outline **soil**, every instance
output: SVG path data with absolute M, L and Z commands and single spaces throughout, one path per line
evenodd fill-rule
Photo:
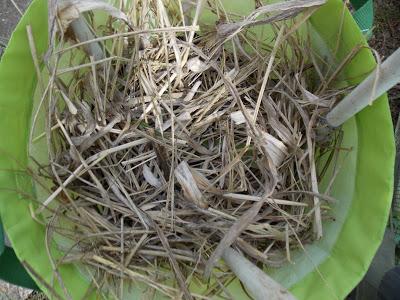
M 376 50 L 381 56 L 382 60 L 391 55 L 396 49 L 400 47 L 400 0 L 374 0 L 375 12 L 373 35 L 369 42 L 370 46 Z M 393 88 L 388 92 L 393 123 L 396 124 L 400 110 L 400 83 Z

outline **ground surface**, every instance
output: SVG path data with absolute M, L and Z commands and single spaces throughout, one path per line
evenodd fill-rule
M 373 37 L 371 38 L 370 43 L 371 47 L 377 50 L 383 59 L 387 57 L 400 47 L 400 0 L 375 0 L 375 25 Z M 400 83 L 389 92 L 389 96 L 393 121 L 397 121 L 400 110 Z
M 8 39 L 19 20 L 20 19 L 20 15 L 18 11 L 13 4 L 13 2 L 17 5 L 20 11 L 24 12 L 31 0 L 15 0 L 12 2 L 11 0 L 0 0 L 0 36 Z
M 0 45 L 5 44 L 8 40 L 14 28 L 18 22 L 21 15 L 20 15 L 19 11 L 24 12 L 31 0 L 12 0 L 14 1 L 8 0 L 0 0 Z M 14 6 L 13 2 L 15 3 L 18 8 L 18 11 Z
M 396 50 L 400 45 L 400 0 L 375 0 L 375 23 L 374 34 L 370 41 L 370 45 L 382 56 L 382 60 Z M 0 0 L 0 56 L 2 50 L 1 46 L 6 44 L 15 26 L 18 22 L 20 15 L 13 2 L 17 5 L 20 11 L 24 11 L 31 0 Z M 27 298 L 31 291 L 13 286 L 4 282 L 0 282 L 0 300 L 22 300 Z M 395 123 L 400 112 L 400 85 L 398 85 L 389 92 L 392 116 Z M 40 297 L 31 295 L 28 299 L 44 299 Z

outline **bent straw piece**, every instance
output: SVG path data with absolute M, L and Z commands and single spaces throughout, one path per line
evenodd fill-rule
M 115 56 L 111 56 L 111 57 L 104 58 L 99 60 L 93 60 L 92 62 L 79 65 L 73 67 L 69 67 L 64 69 L 59 70 L 56 75 L 58 76 L 66 73 L 75 71 L 83 68 L 88 67 L 110 61 L 115 60 L 126 60 L 126 59 Z
M 119 33 L 98 37 L 93 39 L 80 42 L 56 51 L 55 54 L 63 53 L 74 49 L 81 46 L 89 44 L 116 38 L 119 37 L 128 37 L 145 34 L 152 33 L 157 33 L 180 32 L 189 32 L 194 31 L 196 32 L 200 30 L 200 26 L 175 26 L 168 28 L 156 28 L 145 30 L 138 30 Z
M 341 101 L 327 114 L 326 119 L 328 124 L 333 127 L 337 127 L 341 125 L 367 106 L 371 104 L 371 98 L 373 101 L 395 85 L 400 82 L 400 47 L 380 65 L 382 66 L 377 67 L 376 72 L 373 72 L 362 82 L 347 96 Z M 378 80 L 376 82 L 376 76 L 379 76 Z
M 217 28 L 219 34 L 227 40 L 227 39 L 231 38 L 239 32 L 246 27 L 265 24 L 270 23 L 291 17 L 302 11 L 304 9 L 320 6 L 326 3 L 326 0 L 292 0 L 290 1 L 284 1 L 270 4 L 262 6 L 258 8 L 249 15 L 242 21 L 234 23 L 224 23 L 220 24 Z M 277 18 L 271 17 L 264 20 L 258 20 L 258 17 L 263 14 L 267 14 L 273 12 L 283 13 Z
M 231 248 L 228 248 L 223 252 L 222 257 L 226 263 L 244 285 L 252 296 L 257 300 L 296 300 L 296 298 L 286 289 L 270 277 L 267 274 L 236 251 Z

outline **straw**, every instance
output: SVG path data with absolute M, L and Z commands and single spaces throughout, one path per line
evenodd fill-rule
M 100 291 L 122 298 L 132 281 L 145 283 L 150 288 L 149 295 L 157 291 L 171 298 L 195 299 L 229 295 L 226 285 L 237 275 L 252 295 L 261 295 L 258 290 L 265 282 L 249 283 L 255 264 L 278 268 L 291 260 L 292 251 L 323 236 L 323 220 L 330 217 L 328 205 L 335 199 L 318 191 L 317 163 L 323 153 L 339 149 L 335 132 L 327 132 L 325 124 L 320 121 L 346 91 L 323 87 L 312 79 L 323 74 L 309 57 L 311 43 L 297 32 L 323 0 L 299 0 L 262 6 L 248 16 L 229 15 L 218 1 L 197 1 L 193 7 L 193 19 L 185 18 L 187 7 L 179 1 L 148 0 L 134 2 L 130 8 L 121 6 L 121 10 L 94 1 L 66 2 L 57 16 L 57 34 L 53 35 L 45 61 L 51 75 L 46 89 L 46 135 L 50 165 L 41 167 L 49 171 L 54 187 L 35 213 L 42 213 L 49 230 L 65 242 L 57 244 L 63 255 L 53 266 L 76 262 L 84 266 Z M 91 7 L 105 9 L 111 16 L 101 27 L 90 14 L 81 15 Z M 254 33 L 253 26 L 271 25 L 271 40 L 268 44 Z M 192 293 L 189 286 L 193 283 L 207 284 L 201 295 Z M 220 20 L 218 25 L 201 20 L 205 10 Z M 324 168 L 335 162 L 339 155 L 333 155 Z M 231 258 L 241 256 L 235 264 Z M 272 293 L 281 286 L 274 284 Z

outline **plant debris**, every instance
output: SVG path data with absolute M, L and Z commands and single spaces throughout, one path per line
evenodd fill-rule
M 320 121 L 346 91 L 326 87 L 324 78 L 331 78 L 332 73 L 323 74 L 322 61 L 313 50 L 308 37 L 298 31 L 322 0 L 297 0 L 262 6 L 246 17 L 228 13 L 219 1 L 199 1 L 193 4 L 174 0 L 135 0 L 128 6 L 123 4 L 117 9 L 99 1 L 70 1 L 63 5 L 56 18 L 59 27 L 46 57 L 50 78 L 45 89 L 46 133 L 49 155 L 48 175 L 54 185 L 39 211 L 45 211 L 49 240 L 63 240 L 57 244 L 64 254 L 57 264 L 80 263 L 93 279 L 94 284 L 117 298 L 122 297 L 127 279 L 148 285 L 150 294 L 157 291 L 171 298 L 202 299 L 218 294 L 228 296 L 225 288 L 235 276 L 223 261 L 224 251 L 231 247 L 254 263 L 269 267 L 279 267 L 290 261 L 290 252 L 323 236 L 323 219 L 329 219 L 329 196 L 320 192 L 317 186 L 325 172 L 317 173 L 316 165 L 320 160 L 320 170 L 325 170 L 335 159 L 321 160 L 321 156 L 339 147 L 338 131 L 332 132 Z M 111 14 L 106 22 L 100 23 L 91 12 L 81 13 L 93 9 L 102 9 Z M 190 291 L 189 285 L 208 282 L 201 296 Z M 202 14 L 207 10 L 218 23 L 203 21 Z M 31 137 L 33 143 L 41 137 Z

